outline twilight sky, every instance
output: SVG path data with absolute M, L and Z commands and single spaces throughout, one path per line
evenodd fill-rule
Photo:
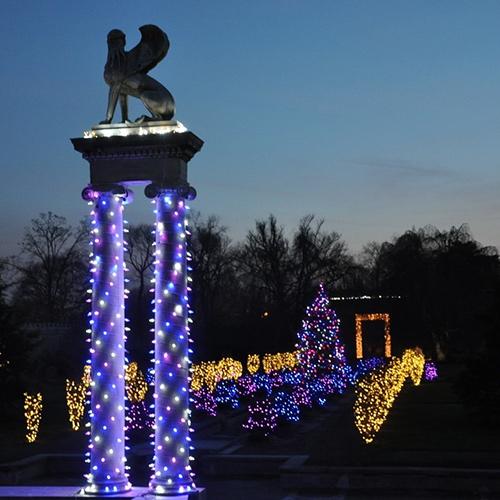
M 75 223 L 88 212 L 79 194 L 88 181 L 88 166 L 68 141 L 104 118 L 108 90 L 101 76 L 106 56 L 106 33 L 116 27 L 126 32 L 129 50 L 139 41 L 138 26 L 153 23 L 167 31 L 171 44 L 168 56 L 151 73 L 173 93 L 177 106 L 176 118 L 204 140 L 206 145 L 190 164 L 190 180 L 200 195 L 190 206 L 207 214 L 218 214 L 234 238 L 240 240 L 256 219 L 273 212 L 290 233 L 302 215 L 313 213 L 325 219 L 327 228 L 340 232 L 353 252 L 370 240 L 382 241 L 409 228 L 433 224 L 443 229 L 469 222 L 474 236 L 484 244 L 500 244 L 500 1 L 430 0 L 255 0 L 249 1 L 219 0 L 96 0 L 78 1 L 1 0 L 0 29 L 2 107 L 0 163 L 4 179 L 0 187 L 0 256 L 15 253 L 24 228 L 37 213 L 51 211 Z M 134 203 L 126 208 L 130 223 L 153 221 L 150 205 L 138 189 Z M 139 103 L 133 103 L 130 114 L 133 118 L 144 113 Z

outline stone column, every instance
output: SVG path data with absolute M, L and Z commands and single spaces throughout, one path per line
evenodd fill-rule
M 90 472 L 85 492 L 91 494 L 103 494 L 124 492 L 131 488 L 125 470 L 125 385 L 124 381 L 125 355 L 123 225 L 123 203 L 128 193 L 127 189 L 119 187 L 108 191 L 96 191 L 90 188 L 83 189 L 82 197 L 93 204 L 91 233 L 93 242 L 92 265 L 92 307 L 90 323 L 91 327 L 91 381 L 90 440 Z
M 178 494 L 191 492 L 196 489 L 192 479 L 190 463 L 190 411 L 188 407 L 189 401 L 189 311 L 187 278 L 187 249 L 186 192 L 182 190 L 160 188 L 155 192 L 156 216 L 155 233 L 156 237 L 155 266 L 155 288 L 154 311 L 155 337 L 154 359 L 155 381 L 155 414 L 154 471 L 150 484 L 151 491 L 156 494 Z
M 186 255 L 185 200 L 194 198 L 195 192 L 188 182 L 188 163 L 203 145 L 203 141 L 177 121 L 163 122 L 155 121 L 139 125 L 119 124 L 99 125 L 84 133 L 84 137 L 71 139 L 73 144 L 90 166 L 90 182 L 97 195 L 96 202 L 112 186 L 124 186 L 146 184 L 146 196 L 154 199 L 157 206 L 157 236 L 155 316 L 155 415 L 156 419 L 153 476 L 149 487 L 156 494 L 175 494 L 184 492 L 186 497 L 195 497 L 198 492 L 192 483 L 189 460 L 188 357 L 188 311 L 186 277 Z M 91 465 L 93 469 L 89 490 L 106 492 L 106 487 L 119 490 L 127 484 L 122 468 L 118 466 L 114 469 L 117 481 L 110 485 L 103 483 L 113 479 L 111 472 L 102 473 L 111 461 L 105 451 L 111 448 L 99 441 L 103 436 L 97 433 L 97 429 L 108 432 L 110 427 L 102 421 L 103 404 L 96 399 L 92 404 L 94 429 L 92 433 Z M 98 324 L 92 329 L 102 333 L 94 339 L 93 351 L 99 352 L 97 340 L 103 341 L 103 317 L 110 309 L 99 310 L 101 294 L 105 303 L 110 302 L 105 289 L 94 284 L 94 312 L 98 312 Z M 123 392 L 123 370 L 113 368 L 117 382 L 109 381 L 114 389 L 113 396 Z M 112 292 L 123 277 L 117 275 L 101 280 L 107 284 L 114 280 Z M 123 458 L 123 451 L 114 448 L 119 444 L 116 437 L 112 454 L 119 453 Z M 115 224 L 113 231 L 121 235 L 121 224 Z M 108 408 L 118 412 L 119 403 Z M 121 356 L 123 351 L 116 349 L 114 353 Z M 114 255 L 106 260 L 112 263 Z M 116 415 L 109 413 L 109 420 Z M 99 210 L 103 208 L 97 203 Z

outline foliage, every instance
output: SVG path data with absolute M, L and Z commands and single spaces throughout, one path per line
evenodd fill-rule
M 407 231 L 402 235 L 379 245 L 372 242 L 365 247 L 360 260 L 365 266 L 367 279 L 365 288 L 388 294 L 404 295 L 403 315 L 413 319 L 408 326 L 413 340 L 435 350 L 438 360 L 450 357 L 461 360 L 469 351 L 468 331 L 474 330 L 481 337 L 486 331 L 478 331 L 478 319 L 494 307 L 495 290 L 500 290 L 500 269 L 497 249 L 484 246 L 474 240 L 467 226 L 463 225 L 457 228 L 453 227 L 448 231 L 441 231 L 432 226 Z

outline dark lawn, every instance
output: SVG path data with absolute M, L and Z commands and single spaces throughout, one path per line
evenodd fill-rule
M 353 395 L 349 395 L 325 409 L 308 410 L 300 424 L 280 429 L 276 436 L 262 442 L 249 441 L 238 453 L 306 454 L 310 456 L 308 463 L 322 465 L 392 465 L 479 468 L 497 468 L 500 454 L 500 428 L 494 429 L 481 426 L 467 414 L 453 390 L 452 383 L 457 371 L 455 367 L 443 367 L 439 379 L 433 382 L 423 382 L 418 388 L 407 382 L 397 399 L 386 421 L 373 443 L 366 445 L 355 428 L 352 409 Z
M 500 431 L 482 427 L 469 418 L 453 391 L 451 382 L 456 374 L 454 367 L 441 367 L 440 379 L 433 382 L 424 382 L 417 388 L 408 382 L 397 399 L 384 425 L 372 444 L 365 445 L 355 427 L 352 409 L 353 394 L 330 400 L 326 408 L 317 408 L 304 411 L 300 423 L 281 426 L 273 437 L 261 440 L 251 439 L 241 426 L 245 419 L 245 411 L 224 410 L 215 418 L 195 418 L 194 427 L 201 429 L 193 435 L 195 449 L 198 440 L 224 439 L 240 448 L 233 452 L 240 454 L 293 454 L 310 455 L 309 464 L 352 465 L 389 465 L 434 466 L 477 468 L 497 467 L 500 454 Z M 43 418 L 38 441 L 30 445 L 24 441 L 24 430 L 20 424 L 13 426 L 4 425 L 0 430 L 0 464 L 42 453 L 84 453 L 87 448 L 87 438 L 82 431 L 72 432 L 67 421 L 60 421 L 52 424 Z M 147 432 L 132 434 L 130 445 L 147 441 Z

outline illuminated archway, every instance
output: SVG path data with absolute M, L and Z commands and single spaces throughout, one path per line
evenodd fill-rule
M 384 350 L 385 357 L 391 357 L 391 346 L 390 323 L 390 315 L 387 313 L 369 313 L 367 314 L 356 314 L 355 317 L 356 339 L 356 356 L 358 359 L 363 358 L 362 327 L 363 321 L 375 321 L 380 320 L 384 321 L 384 339 L 385 343 Z

